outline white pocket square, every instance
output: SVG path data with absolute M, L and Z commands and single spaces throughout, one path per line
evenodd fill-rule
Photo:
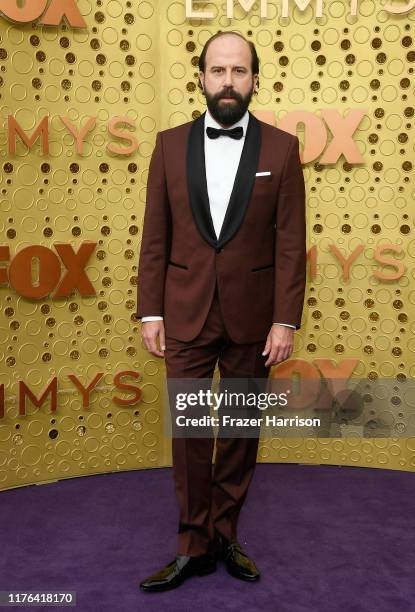
M 269 171 L 264 171 L 262 172 L 257 172 L 256 175 L 257 177 L 264 176 L 270 176 L 271 174 L 271 172 Z

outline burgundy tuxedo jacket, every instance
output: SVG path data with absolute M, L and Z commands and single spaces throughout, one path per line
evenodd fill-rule
M 138 272 L 137 318 L 153 315 L 163 315 L 166 335 L 182 341 L 191 341 L 199 334 L 207 317 L 217 282 L 222 315 L 229 337 L 238 344 L 265 340 L 273 322 L 288 323 L 300 328 L 306 280 L 306 243 L 305 188 L 299 153 L 299 137 L 260 121 L 251 113 L 235 181 L 219 238 L 215 234 L 209 206 L 204 155 L 204 113 L 196 120 L 157 133 L 156 142 L 149 169 L 147 195 Z M 271 172 L 271 176 L 255 176 L 259 172 Z

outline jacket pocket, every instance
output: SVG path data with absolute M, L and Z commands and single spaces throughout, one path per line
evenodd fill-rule
M 181 264 L 176 263 L 170 260 L 169 259 L 168 264 L 182 269 L 188 269 L 188 266 Z
M 273 268 L 275 264 L 273 263 L 263 266 L 257 267 L 251 269 L 251 272 L 254 272 L 264 270 L 269 268 Z

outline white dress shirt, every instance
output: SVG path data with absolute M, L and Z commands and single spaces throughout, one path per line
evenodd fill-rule
M 239 140 L 224 136 L 214 139 L 209 138 L 206 133 L 206 127 L 222 128 L 211 115 L 207 109 L 205 117 L 205 135 L 204 139 L 205 149 L 205 161 L 207 188 L 211 215 L 217 239 L 220 233 L 232 191 L 245 139 L 249 118 L 248 110 L 239 121 L 231 126 L 233 128 L 240 126 L 243 128 L 243 137 Z
M 204 135 L 206 177 L 211 217 L 217 238 L 219 237 L 233 187 L 245 139 L 249 118 L 249 111 L 245 112 L 244 116 L 237 122 L 225 129 L 235 128 L 239 126 L 243 126 L 243 137 L 238 140 L 222 135 L 215 139 L 209 138 L 206 133 L 206 127 L 223 128 L 215 120 L 207 108 L 205 116 Z M 141 318 L 141 322 L 164 319 L 160 316 L 147 316 Z M 278 324 L 296 329 L 293 325 L 282 323 Z

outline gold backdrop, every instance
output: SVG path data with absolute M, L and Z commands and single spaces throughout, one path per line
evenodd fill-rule
M 353 166 L 342 156 L 333 164 L 323 165 L 318 158 L 303 164 L 307 193 L 308 248 L 316 246 L 318 257 L 314 278 L 308 280 L 302 330 L 296 333 L 294 358 L 310 363 L 325 357 L 335 364 L 352 357 L 358 361 L 353 376 L 407 380 L 414 379 L 414 264 L 412 163 L 414 147 L 413 124 L 413 44 L 414 14 L 391 15 L 375 2 L 361 2 L 357 17 L 351 17 L 347 0 L 327 3 L 323 16 L 317 19 L 311 6 L 302 11 L 291 5 L 288 19 L 281 18 L 281 3 L 268 3 L 268 19 L 260 19 L 257 4 L 247 14 L 236 1 L 234 20 L 226 18 L 226 3 L 201 3 L 198 8 L 214 10 L 214 20 L 186 19 L 184 1 L 132 2 L 79 0 L 78 5 L 88 28 L 13 23 L 0 17 L 1 176 L 1 268 L 7 268 L 6 246 L 12 259 L 26 246 L 41 245 L 56 253 L 56 243 L 70 244 L 76 253 L 82 243 L 97 243 L 85 269 L 97 294 L 81 295 L 76 289 L 64 298 L 53 298 L 53 293 L 34 300 L 23 296 L 5 281 L 0 287 L 1 312 L 0 329 L 1 384 L 4 388 L 4 415 L 0 420 L 0 489 L 102 472 L 158 467 L 170 464 L 169 440 L 164 439 L 161 404 L 164 365 L 142 348 L 139 323 L 135 320 L 137 265 L 144 211 L 148 166 L 157 131 L 191 120 L 206 108 L 197 86 L 197 58 L 206 39 L 218 30 L 235 29 L 255 42 L 261 59 L 260 88 L 250 110 L 274 112 L 277 125 L 291 112 L 302 110 L 320 118 L 325 109 L 337 109 L 341 116 L 363 107 L 366 111 L 353 137 L 365 162 Z M 415 470 L 415 438 L 351 439 L 274 438 L 260 444 L 259 461 L 335 464 Z M 394 258 L 405 265 L 405 273 L 395 281 L 381 281 L 372 273 L 380 267 L 373 258 L 376 247 L 390 242 L 403 248 Z M 46 115 L 49 119 L 49 153 L 44 153 L 40 137 L 29 148 L 18 135 L 14 154 L 8 149 L 8 117 L 12 116 L 29 136 Z M 23 381 L 38 399 L 53 378 L 57 378 L 57 401 L 53 412 L 49 395 L 40 407 L 26 397 L 26 415 L 19 413 L 19 381 Z M 133 404 L 121 405 L 113 396 L 129 401 L 133 392 L 115 388 L 114 377 L 119 372 L 139 372 L 138 381 L 128 376 L 123 381 L 140 387 L 143 396 Z M 365 247 L 344 281 L 340 264 L 329 250 L 332 243 L 347 257 L 359 244 Z M 81 151 L 60 117 L 65 117 L 79 130 L 93 116 L 97 123 L 85 137 Z M 126 155 L 128 142 L 110 134 L 107 126 L 115 116 L 128 121 L 117 127 L 138 141 L 137 149 Z M 85 406 L 71 374 L 87 387 L 98 372 L 103 374 Z M 299 124 L 297 134 L 304 145 L 304 125 Z M 106 148 L 111 143 L 121 148 L 118 152 Z M 390 406 L 398 417 L 400 407 Z

